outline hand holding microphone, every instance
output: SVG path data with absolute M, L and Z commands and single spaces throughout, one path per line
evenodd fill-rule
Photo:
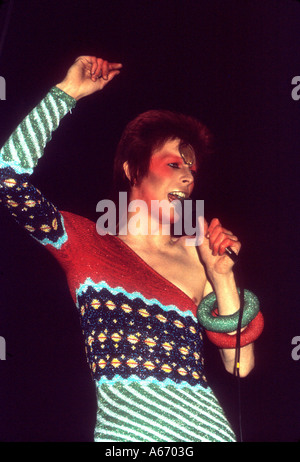
M 197 228 L 196 235 L 203 237 L 203 240 L 201 238 L 201 243 L 204 242 L 205 238 L 209 240 L 209 248 L 211 249 L 213 256 L 222 256 L 225 254 L 235 263 L 237 262 L 241 244 L 236 236 L 230 231 L 224 228 L 217 218 L 212 219 L 209 225 L 203 216 L 204 210 L 203 204 L 197 207 L 199 201 L 188 199 L 183 207 L 185 218 L 188 222 L 192 221 L 192 226 Z M 191 206 L 188 206 L 188 202 L 190 202 Z
M 241 248 L 241 244 L 236 236 L 230 231 L 223 227 L 218 219 L 214 217 L 209 224 L 204 219 L 204 238 L 202 244 L 198 246 L 199 251 L 208 271 L 217 274 L 227 274 L 231 272 L 234 264 L 237 260 L 239 252 Z M 223 258 L 228 256 L 230 258 Z

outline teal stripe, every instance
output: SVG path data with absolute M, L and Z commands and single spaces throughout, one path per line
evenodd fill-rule
M 198 441 L 216 441 L 223 442 L 235 441 L 235 437 L 226 418 L 213 393 L 203 389 L 203 393 L 198 390 L 193 392 L 193 386 L 177 389 L 176 384 L 162 387 L 157 384 L 146 384 L 142 382 L 131 382 L 124 380 L 117 383 L 107 383 L 97 386 L 98 402 L 97 422 L 95 430 L 95 441 L 137 441 L 144 442 L 148 441 L 169 442 Z
M 38 108 L 35 108 L 29 115 L 27 119 L 30 127 L 30 136 L 34 138 L 33 142 L 37 153 L 37 157 L 41 157 L 43 153 L 43 149 L 46 145 L 49 136 L 40 116 Z
M 143 385 L 153 384 L 157 384 L 160 388 L 164 387 L 168 385 L 174 385 L 174 381 L 168 378 L 167 378 L 162 381 L 160 381 L 154 377 L 149 377 L 143 380 Z M 110 386 L 115 383 L 123 382 L 124 378 L 120 375 L 116 374 L 113 379 L 109 379 L 103 375 L 97 382 L 98 386 L 102 386 L 102 384 L 108 383 Z M 194 385 L 189 385 L 189 382 L 184 381 L 176 384 L 176 390 L 184 387 L 191 386 L 194 391 L 200 389 L 203 393 L 207 392 L 209 394 L 210 387 L 205 388 L 200 384 Z M 126 378 L 126 383 L 141 382 L 141 378 L 134 374 Z M 127 292 L 124 290 L 125 294 Z
M 34 145 L 34 140 L 36 140 L 36 137 L 31 136 L 31 134 L 28 130 L 26 123 L 27 121 L 27 117 L 23 122 L 18 128 L 16 133 L 17 137 L 15 144 L 20 144 L 19 153 L 20 151 L 19 159 L 24 168 L 32 168 L 37 165 L 38 158 L 37 151 Z

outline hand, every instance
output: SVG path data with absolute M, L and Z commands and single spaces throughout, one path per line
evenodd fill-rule
M 237 255 L 241 248 L 241 244 L 236 236 L 234 236 L 232 232 L 222 227 L 220 221 L 215 217 L 208 226 L 206 220 L 204 224 L 204 236 L 202 244 L 198 247 L 199 249 L 200 255 L 206 267 L 207 272 L 211 278 L 217 277 L 219 275 L 231 274 L 234 263 L 230 257 L 225 253 L 226 247 L 230 247 Z
M 122 67 L 122 63 L 109 63 L 108 61 L 92 56 L 80 56 L 75 61 L 68 71 L 66 76 L 62 82 L 56 86 L 77 100 L 101 90 L 117 75 L 119 74 Z

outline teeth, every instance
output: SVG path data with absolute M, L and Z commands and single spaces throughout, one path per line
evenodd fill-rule
M 170 193 L 169 192 L 168 197 L 169 201 L 171 202 L 175 200 L 179 200 L 182 201 L 187 198 L 187 196 L 184 192 L 178 191 L 174 191 Z

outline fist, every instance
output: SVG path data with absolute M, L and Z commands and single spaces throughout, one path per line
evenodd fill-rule
M 211 274 L 225 274 L 231 271 L 234 263 L 230 257 L 225 253 L 227 247 L 230 247 L 237 255 L 241 248 L 241 244 L 236 236 L 230 231 L 223 227 L 218 219 L 214 218 L 209 225 L 205 220 L 204 227 L 204 238 L 202 243 L 199 247 L 200 255 L 206 267 L 207 271 Z

